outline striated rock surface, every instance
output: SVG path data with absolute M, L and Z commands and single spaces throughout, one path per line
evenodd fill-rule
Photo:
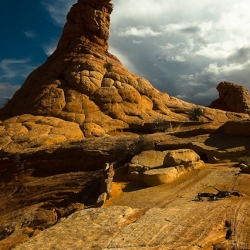
M 219 99 L 216 100 L 212 102 L 209 106 L 211 108 L 219 109 L 227 111 L 243 113 L 249 113 L 250 109 L 250 96 L 247 88 L 243 86 L 239 85 L 235 83 L 223 81 L 217 87 L 217 89 L 219 93 Z
M 179 149 L 193 149 L 205 162 L 213 162 L 214 158 L 219 162 L 237 161 L 239 157 L 250 154 L 250 145 L 249 138 L 245 137 L 229 136 L 225 134 L 215 126 L 210 124 L 197 125 L 183 126 L 175 132 L 159 133 L 145 135 L 127 134 L 94 138 L 87 138 L 80 140 L 71 140 L 59 142 L 48 146 L 30 147 L 25 150 L 21 149 L 15 153 L 9 152 L 7 147 L 0 150 L 0 208 L 1 212 L 0 219 L 0 249 L 6 250 L 18 245 L 46 228 L 55 224 L 61 219 L 78 210 L 94 206 L 100 194 L 102 174 L 101 169 L 108 163 L 114 163 L 115 172 L 120 167 L 124 170 L 120 180 L 126 176 L 128 170 L 125 166 L 131 159 L 142 151 L 146 151 L 141 159 L 149 167 L 154 165 L 150 157 L 150 152 L 158 168 L 163 162 L 168 150 Z M 201 168 L 194 167 L 190 172 L 178 166 L 174 168 L 182 175 L 169 182 L 171 176 L 175 176 L 176 172 L 166 176 L 165 180 L 155 173 L 155 178 L 158 186 L 160 180 L 168 182 L 169 194 L 176 193 L 174 197 L 170 196 L 166 197 L 166 193 L 158 190 L 148 193 L 149 187 L 142 190 L 142 186 L 136 187 L 139 193 L 138 197 L 133 199 L 133 207 L 140 207 L 139 200 L 143 203 L 142 207 L 157 206 L 158 202 L 166 204 L 170 200 L 178 203 L 177 207 L 183 207 L 175 198 L 190 191 L 190 196 L 194 196 L 196 192 L 207 192 L 203 185 L 214 185 L 222 190 L 227 185 L 228 189 L 233 188 L 237 184 L 237 188 L 249 184 L 248 177 L 241 176 L 238 181 L 232 179 L 232 182 L 222 171 L 217 175 L 213 174 L 217 167 L 212 165 L 210 169 L 211 178 L 202 180 L 207 176 L 207 165 Z M 187 189 L 182 189 L 186 182 L 196 183 L 201 182 L 195 190 L 186 185 Z M 129 188 L 138 182 L 129 182 L 123 193 L 135 194 Z M 132 205 L 131 201 L 126 195 L 121 205 Z M 198 208 L 196 206 L 190 213 L 184 214 L 181 220 L 187 218 Z M 57 244 L 58 240 L 51 240 L 45 245 L 49 249 L 49 244 Z M 237 177 L 234 172 L 229 168 L 227 173 Z M 192 203 L 189 199 L 185 206 L 187 210 Z M 198 177 L 195 181 L 189 176 L 193 174 Z M 199 230 L 204 230 L 204 224 L 200 223 Z M 90 247 L 95 243 L 89 238 Z M 177 182 L 179 189 L 173 192 Z M 209 210 L 210 202 L 204 205 Z M 135 163 L 140 163 L 137 156 Z M 116 173 L 113 181 L 117 181 Z M 246 193 L 248 189 L 239 191 Z M 207 230 L 211 230 L 210 223 Z M 216 216 L 213 212 L 210 217 Z M 223 163 L 226 168 L 228 163 Z M 176 244 L 182 244 L 179 240 Z M 137 249 L 137 243 L 133 243 Z M 33 247 L 36 248 L 36 242 Z
M 163 184 L 168 183 L 172 181 L 184 173 L 192 170 L 203 165 L 204 161 L 200 161 L 200 157 L 193 150 L 187 149 L 180 149 L 178 150 L 159 151 L 151 150 L 143 151 L 138 155 L 134 156 L 129 164 L 128 175 L 131 180 L 142 181 L 149 186 L 154 186 Z
M 250 212 L 249 208 L 250 202 L 249 198 L 250 192 L 248 183 L 250 179 L 250 175 L 238 175 L 239 169 L 225 166 L 219 164 L 215 166 L 210 166 L 184 176 L 182 180 L 161 186 L 139 189 L 138 186 L 130 187 L 130 192 L 125 191 L 117 198 L 113 200 L 113 206 L 100 209 L 90 209 L 78 212 L 61 221 L 56 225 L 42 232 L 25 243 L 15 248 L 16 250 L 37 249 L 82 249 L 86 250 L 97 249 L 109 250 L 113 249 L 130 250 L 171 250 L 175 249 L 188 250 L 237 249 L 241 250 L 250 248 Z M 238 191 L 243 193 L 243 197 L 230 197 L 215 201 L 197 201 L 193 198 L 200 192 L 211 192 L 215 191 L 210 185 L 222 190 L 232 190 L 233 186 Z

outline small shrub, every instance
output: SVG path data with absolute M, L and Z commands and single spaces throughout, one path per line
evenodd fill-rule
M 156 132 L 177 132 L 179 130 L 180 126 L 181 125 L 175 126 L 170 122 L 164 119 L 164 117 L 160 116 L 156 117 L 156 118 L 153 123 L 153 130 Z
M 104 66 L 108 71 L 112 69 L 111 68 L 113 67 L 113 64 L 109 62 L 106 62 L 104 65 Z
M 248 166 L 249 164 L 250 166 L 250 157 L 248 156 L 242 156 L 244 157 L 240 157 L 236 160 L 240 163 L 238 164 L 244 164 Z
M 195 107 L 197 108 L 193 108 L 189 113 L 188 116 L 190 121 L 199 121 L 200 118 L 203 114 L 203 109 L 200 107 Z
M 166 121 L 163 117 L 159 116 L 157 117 L 156 117 L 153 123 L 153 130 L 156 132 L 166 132 L 169 127 L 170 122 Z

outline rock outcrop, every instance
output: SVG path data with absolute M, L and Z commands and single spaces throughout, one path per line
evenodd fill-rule
M 233 121 L 229 121 L 224 124 L 221 128 L 222 131 L 226 134 L 230 136 L 236 136 L 249 137 L 250 135 L 250 120 L 242 120 L 244 121 L 239 121 L 237 122 Z
M 144 250 L 171 250 L 175 249 L 188 250 L 207 249 L 205 250 L 218 249 L 249 249 L 250 243 L 250 212 L 249 208 L 250 202 L 249 196 L 250 192 L 249 187 L 250 175 L 239 175 L 237 168 L 228 168 L 223 164 L 215 166 L 208 166 L 182 179 L 170 184 L 142 189 L 130 188 L 130 192 L 125 191 L 122 195 L 113 201 L 113 206 L 97 209 L 89 209 L 77 212 L 36 236 L 16 248 L 16 250 L 57 249 L 65 250 L 72 249 L 82 249 L 89 250 L 96 249 L 111 250 L 115 249 Z M 210 185 L 222 190 L 231 190 L 234 186 L 236 191 L 243 193 L 243 197 L 228 197 L 223 199 L 211 201 L 195 201 L 194 197 L 201 192 L 211 192 L 215 191 Z
M 103 174 L 100 170 L 108 163 L 113 164 L 115 172 L 118 167 L 124 168 L 134 156 L 151 149 L 151 156 L 144 153 L 142 168 L 150 186 L 167 182 L 169 186 L 179 173 L 190 167 L 195 168 L 181 160 L 176 165 L 161 169 L 168 150 L 185 149 L 193 150 L 203 161 L 210 162 L 235 161 L 240 156 L 250 154 L 250 139 L 232 133 L 229 124 L 218 130 L 227 120 L 239 121 L 249 118 L 248 114 L 241 114 L 202 107 L 198 121 L 188 121 L 189 113 L 197 106 L 159 92 L 145 79 L 132 74 L 125 68 L 117 58 L 108 52 L 108 44 L 110 17 L 113 7 L 109 0 L 79 0 L 69 12 L 62 36 L 56 50 L 43 65 L 30 74 L 20 89 L 0 112 L 0 211 L 0 248 L 4 250 L 11 249 L 76 211 L 95 205 L 100 193 L 108 194 L 112 183 L 113 171 L 104 178 L 105 186 L 100 186 Z M 150 196 L 138 196 L 134 201 L 139 206 L 138 200 L 145 199 L 142 210 L 121 207 L 108 209 L 107 213 L 102 210 L 86 210 L 83 215 L 80 227 L 71 246 L 64 244 L 66 237 L 59 241 L 55 238 L 45 246 L 42 233 L 42 244 L 35 242 L 34 246 L 28 245 L 20 246 L 20 249 L 50 248 L 49 244 L 54 244 L 51 248 L 77 248 L 83 227 L 92 236 L 87 239 L 83 236 L 84 246 L 103 248 L 117 235 L 119 239 L 109 244 L 109 249 L 128 247 L 139 249 L 161 248 L 162 239 L 167 239 L 166 248 L 184 249 L 191 244 L 198 247 L 215 242 L 209 237 L 223 231 L 225 215 L 225 210 L 217 210 L 217 205 L 196 204 L 192 207 L 190 201 L 182 203 L 176 196 L 184 190 L 189 190 L 189 178 L 184 179 L 184 173 L 178 180 L 179 185 L 173 185 L 166 202 L 165 191 L 160 198 L 160 193 L 155 192 Z M 133 224 L 145 211 L 149 207 L 148 203 L 155 200 L 154 207 L 162 207 L 171 201 L 176 202 L 177 206 L 169 205 L 174 209 L 168 222 L 169 209 L 160 211 L 163 219 L 155 224 L 156 231 L 150 231 L 155 218 L 161 218 L 157 213 L 144 220 L 143 224 Z M 197 175 L 198 180 L 191 181 L 195 184 L 201 181 L 193 190 L 198 191 L 206 184 L 222 183 L 226 185 L 230 176 L 230 187 L 234 182 L 235 176 L 229 168 L 226 175 L 222 172 L 207 179 L 207 172 Z M 230 218 L 235 215 L 233 230 L 239 225 L 238 235 L 231 240 L 241 242 L 241 229 L 249 232 L 248 224 L 238 223 L 238 207 L 244 212 L 249 205 L 248 200 L 244 206 L 238 205 L 232 207 Z M 149 231 L 145 241 L 138 240 L 137 234 L 132 234 L 134 225 Z M 175 234 L 175 228 L 179 233 L 186 229 L 183 234 L 192 237 L 189 233 L 196 232 L 193 238 L 185 238 L 185 242 L 175 240 L 181 235 Z M 189 226 L 197 211 L 201 211 L 197 220 L 199 228 Z M 98 219 L 93 227 L 88 223 L 93 216 Z M 213 219 L 216 214 L 223 215 L 215 224 Z M 248 129 L 248 123 L 241 123 L 246 134 Z M 239 180 L 245 185 L 249 182 L 247 177 Z M 152 243 L 148 248 L 143 246 L 151 239 Z M 109 228 L 103 221 L 106 217 L 106 222 L 111 223 Z M 204 211 L 208 215 L 203 223 Z M 228 208 L 228 204 L 224 202 L 223 209 Z M 127 235 L 127 225 L 132 228 Z M 183 182 L 187 183 L 188 189 L 185 189 Z M 118 234 L 124 227 L 126 232 Z M 250 239 L 246 233 L 242 238 Z M 175 197 L 172 195 L 175 187 Z
M 62 36 L 55 51 L 44 64 L 30 74 L 25 82 L 1 112 L 13 116 L 28 114 L 39 116 L 50 116 L 77 123 L 80 127 L 85 137 L 102 136 L 113 131 L 130 130 L 145 131 L 154 129 L 160 120 L 169 121 L 188 121 L 188 113 L 196 106 L 160 92 L 153 87 L 150 82 L 129 72 L 116 57 L 108 53 L 108 44 L 110 21 L 110 15 L 113 9 L 113 4 L 107 1 L 78 0 L 67 15 L 67 22 L 63 30 Z M 205 107 L 200 117 L 200 121 L 225 121 L 229 119 L 226 113 L 221 115 Z
M 219 93 L 219 99 L 216 100 L 212 102 L 209 106 L 211 108 L 219 109 L 227 111 L 242 113 L 249 113 L 250 111 L 250 96 L 247 88 L 243 86 L 239 85 L 235 83 L 223 81 L 217 87 L 217 89 Z
M 125 128 L 140 128 L 146 123 L 152 122 L 160 114 L 167 116 L 171 115 L 171 119 L 176 120 L 188 120 L 185 116 L 173 113 L 167 108 L 166 103 L 170 98 L 167 94 L 160 93 L 145 79 L 132 74 L 125 68 L 116 57 L 108 53 L 108 44 L 110 20 L 110 15 L 113 9 L 113 5 L 108 1 L 79 0 L 71 9 L 67 17 L 67 22 L 63 30 L 62 36 L 55 51 L 43 65 L 30 74 L 25 82 L 20 89 L 4 109 L 4 112 L 13 115 L 29 114 L 36 115 L 51 116 L 78 123 L 86 136 L 97 135 L 101 135 L 110 131 L 121 130 Z
M 155 186 L 160 185 L 171 182 L 182 174 L 192 170 L 201 166 L 205 163 L 199 159 L 201 158 L 193 150 L 187 149 L 181 149 L 177 150 L 161 151 L 150 150 L 141 152 L 139 155 L 134 156 L 129 164 L 128 175 L 131 180 L 142 181 L 149 186 Z

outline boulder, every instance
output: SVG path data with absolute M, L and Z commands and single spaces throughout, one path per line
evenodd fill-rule
M 219 93 L 219 99 L 216 100 L 212 102 L 209 106 L 209 107 L 222 110 L 235 112 L 244 113 L 249 113 L 250 109 L 250 96 L 247 88 L 238 84 L 230 82 L 224 81 L 217 86 L 217 89 Z
M 143 151 L 139 154 L 133 157 L 129 165 L 129 172 L 138 171 L 140 172 L 143 169 L 160 167 L 163 166 L 164 159 L 168 151 L 164 151 L 146 150 L 148 151 Z
M 128 176 L 131 180 L 138 181 L 142 181 L 146 184 L 150 186 L 160 185 L 166 183 L 168 183 L 175 179 L 178 175 L 202 166 L 205 162 L 200 161 L 200 157 L 193 151 L 189 149 L 182 149 L 180 150 L 175 150 L 159 151 L 151 150 L 143 151 L 138 155 L 134 156 L 129 164 Z
M 143 182 L 149 186 L 155 186 L 165 184 L 171 182 L 177 177 L 178 177 L 178 172 L 176 168 L 174 167 L 167 167 L 169 168 L 151 169 L 143 173 L 143 177 L 142 178 Z
M 250 120 L 244 120 L 242 121 L 229 121 L 224 124 L 221 128 L 221 129 L 226 135 L 237 136 L 250 136 Z
M 199 155 L 192 150 L 188 149 L 181 149 L 177 150 L 173 150 L 168 152 L 165 156 L 163 165 L 166 167 L 183 165 L 186 166 L 190 166 L 195 162 L 199 162 L 200 160 L 200 159 Z

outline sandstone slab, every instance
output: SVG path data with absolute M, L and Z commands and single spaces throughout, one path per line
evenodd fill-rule
M 221 128 L 224 133 L 228 135 L 235 136 L 250 136 L 250 121 L 248 120 L 242 121 L 229 121 L 224 124 Z
M 138 155 L 134 156 L 129 164 L 129 168 L 128 171 L 130 179 L 134 180 L 138 180 L 141 179 L 141 174 L 147 170 L 153 168 L 155 168 L 163 166 L 164 159 L 168 151 L 163 151 L 165 152 L 160 151 L 150 150 L 145 150 L 147 151 L 143 151 Z
M 187 166 L 193 163 L 194 162 L 198 162 L 200 159 L 199 155 L 192 150 L 188 149 L 182 149 L 178 150 L 174 150 L 167 153 L 164 159 L 164 163 L 163 165 L 167 167 L 173 166 L 177 166 L 182 165 Z
M 170 167 L 166 168 L 152 169 L 144 172 L 142 178 L 143 182 L 149 186 L 155 186 L 164 184 L 168 183 L 172 181 L 176 178 L 178 177 L 178 172 L 176 168 L 174 167 Z
M 250 218 L 248 197 L 250 193 L 248 185 L 249 175 L 236 175 L 237 169 L 217 164 L 216 171 L 213 165 L 208 166 L 196 172 L 188 174 L 189 178 L 183 177 L 182 181 L 139 190 L 135 188 L 133 192 L 125 192 L 119 197 L 113 201 L 113 206 L 97 209 L 89 209 L 78 212 L 61 221 L 56 225 L 42 232 L 28 241 L 16 247 L 16 249 L 58 249 L 110 249 L 149 250 L 162 249 L 166 250 L 177 249 L 189 250 L 204 249 L 235 249 L 248 249 L 250 242 L 249 232 Z M 211 192 L 213 190 L 203 185 L 209 183 L 220 189 L 223 187 L 229 190 L 237 182 L 237 190 L 244 193 L 243 197 L 226 198 L 221 200 L 210 202 L 205 202 L 192 201 L 193 197 L 199 192 L 207 190 Z M 121 204 L 127 203 L 130 207 Z M 62 238 L 61 235 L 68 235 Z

